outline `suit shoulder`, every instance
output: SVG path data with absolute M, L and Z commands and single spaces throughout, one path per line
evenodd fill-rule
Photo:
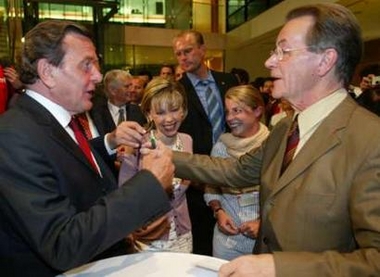
M 213 76 L 216 80 L 221 80 L 228 83 L 232 86 L 239 85 L 238 80 L 235 75 L 231 73 L 225 72 L 214 71 L 212 70 L 211 72 Z

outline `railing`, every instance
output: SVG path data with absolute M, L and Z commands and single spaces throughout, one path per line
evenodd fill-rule
M 231 0 L 227 0 L 226 11 L 226 26 L 227 32 L 232 30 L 237 27 L 250 20 L 277 4 L 284 0 L 251 0 L 241 1 Z

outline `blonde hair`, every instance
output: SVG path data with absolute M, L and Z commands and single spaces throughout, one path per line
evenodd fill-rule
M 183 118 L 185 118 L 187 114 L 187 98 L 183 86 L 179 83 L 175 81 L 169 79 L 165 79 L 161 77 L 157 77 L 150 81 L 147 85 L 144 91 L 144 95 L 140 106 L 142 111 L 147 118 L 152 108 L 158 110 L 161 108 L 170 110 L 179 107 L 181 107 L 183 111 Z
M 254 110 L 258 107 L 264 107 L 264 102 L 262 97 L 258 89 L 255 88 L 251 85 L 239 85 L 241 86 L 236 86 L 231 88 L 227 91 L 225 95 L 225 99 L 229 99 L 235 102 L 239 102 L 244 104 L 251 108 L 253 110 Z

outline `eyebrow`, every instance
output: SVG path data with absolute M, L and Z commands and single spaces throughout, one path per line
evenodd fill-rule
M 282 39 L 275 44 L 278 45 L 279 45 L 286 42 L 286 39 Z

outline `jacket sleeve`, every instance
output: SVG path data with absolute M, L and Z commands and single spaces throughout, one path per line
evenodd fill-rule
M 248 187 L 255 183 L 259 183 L 260 179 L 260 175 L 262 155 L 262 148 L 256 148 L 242 156 L 237 160 L 234 158 L 228 158 L 212 157 L 205 155 L 182 153 L 184 152 L 174 152 L 173 159 L 176 169 L 175 176 L 193 181 L 215 185 L 233 187 Z
M 49 147 L 47 140 L 40 142 L 38 136 L 27 131 L 10 131 L 3 128 L 0 132 L 0 206 L 2 222 L 1 232 L 8 233 L 9 241 L 5 242 L 11 250 L 15 245 L 26 244 L 22 248 L 17 250 L 22 252 L 29 251 L 43 260 L 51 267 L 63 271 L 88 262 L 96 255 L 100 253 L 136 229 L 150 222 L 165 213 L 170 209 L 168 198 L 157 179 L 149 171 L 143 170 L 128 181 L 128 185 L 113 191 L 100 195 L 95 202 L 89 204 L 89 208 L 82 210 L 78 209 L 69 196 L 67 179 L 75 183 L 74 190 L 77 185 L 84 189 L 73 193 L 93 193 L 84 187 L 106 181 L 95 174 L 91 175 L 86 167 L 80 165 L 69 153 L 65 154 L 65 148 L 59 149 L 59 144 L 54 144 L 56 151 L 45 150 Z M 66 160 L 66 167 L 56 167 L 60 160 Z M 76 180 L 72 179 L 72 175 L 79 176 Z M 61 154 L 58 158 L 56 152 Z

